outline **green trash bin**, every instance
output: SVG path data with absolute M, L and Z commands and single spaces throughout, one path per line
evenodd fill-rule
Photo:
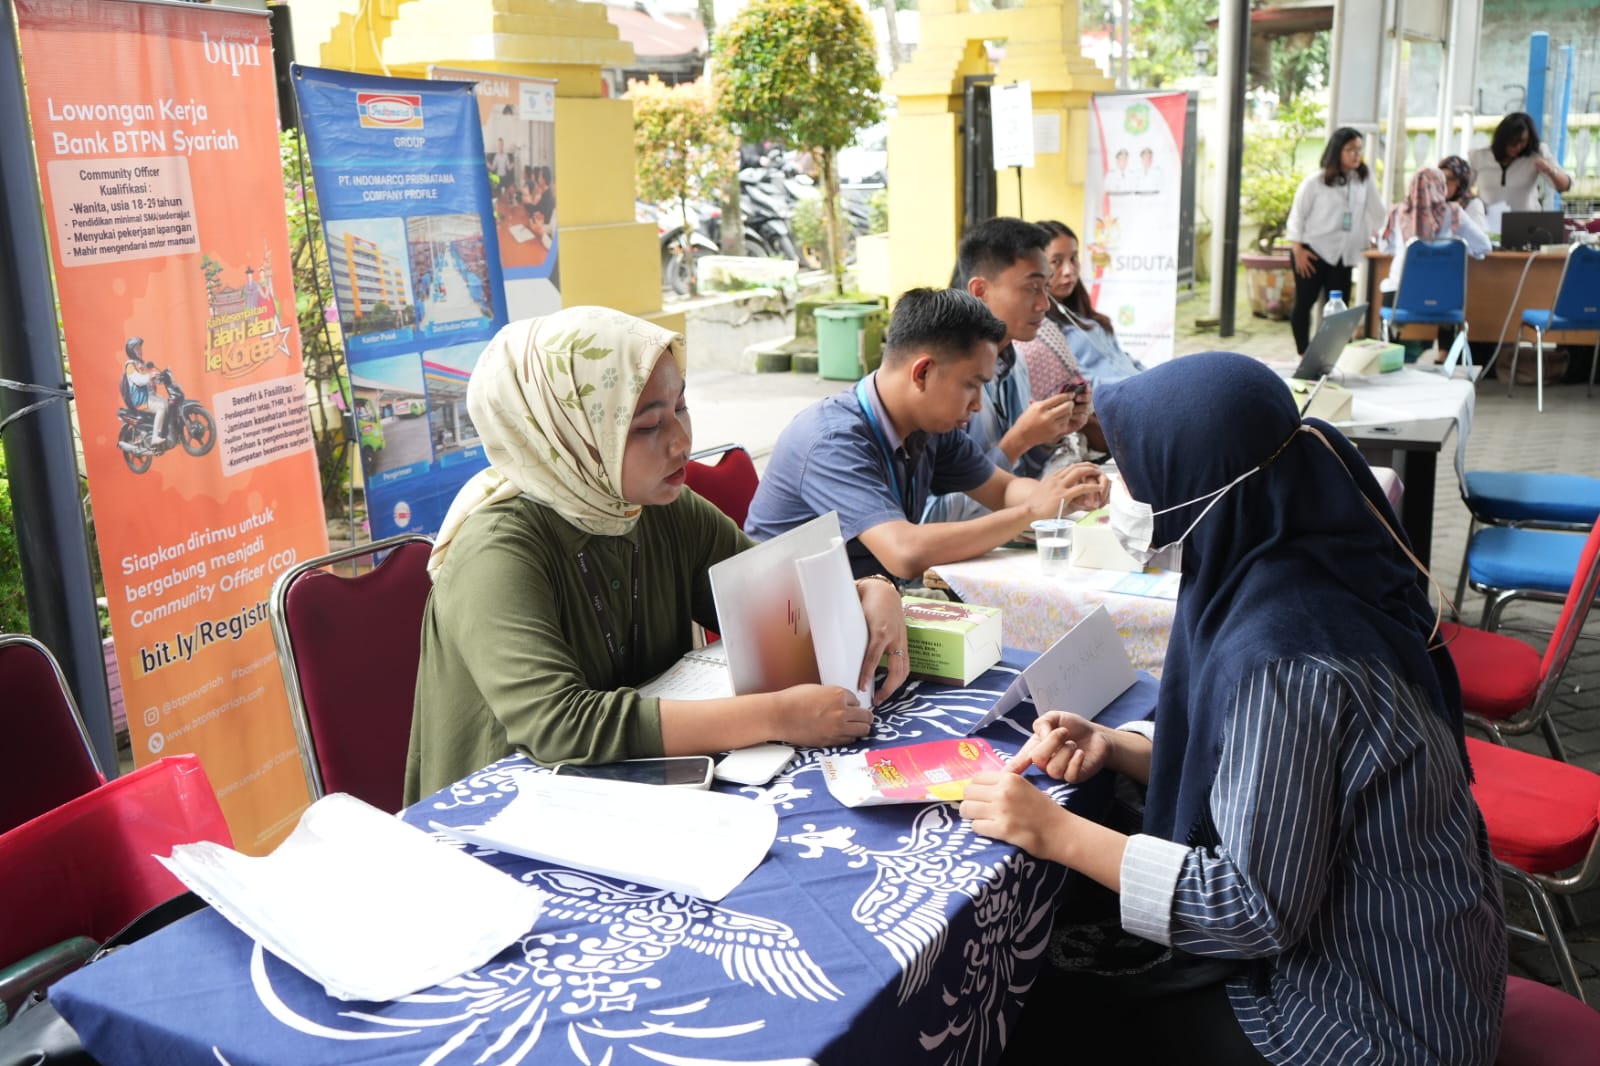
M 876 367 L 881 358 L 883 331 L 883 309 L 873 304 L 840 304 L 818 308 L 816 312 L 818 347 L 818 372 L 823 379 L 855 381 Z

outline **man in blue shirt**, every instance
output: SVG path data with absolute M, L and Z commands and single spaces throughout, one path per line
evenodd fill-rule
M 1056 516 L 1063 500 L 1089 499 L 1097 505 L 1105 485 L 1097 469 L 1086 464 L 1063 470 L 1041 481 L 1016 476 L 994 464 L 961 427 L 980 407 L 984 388 L 994 375 L 997 350 L 1007 330 L 975 296 L 960 290 L 913 289 L 900 297 L 887 332 L 882 367 L 852 389 L 827 398 L 802 411 L 780 436 L 749 511 L 745 531 L 758 540 L 769 539 L 829 511 L 837 511 L 856 577 L 879 572 L 905 579 L 916 579 L 930 566 L 977 556 L 1018 536 L 1036 518 Z M 983 517 L 958 523 L 919 524 L 931 493 L 966 493 L 987 509 Z
M 1068 392 L 1032 403 L 1026 363 L 1017 358 L 1013 343 L 1034 339 L 1050 305 L 1047 287 L 1051 272 L 1047 251 L 1051 236 L 1040 227 L 1017 218 L 1000 217 L 979 224 L 964 237 L 959 247 L 956 284 L 981 300 L 1006 327 L 992 380 L 983 389 L 982 407 L 968 423 L 967 432 L 997 467 L 1027 477 L 1038 477 L 1057 440 L 1082 428 L 1088 417 L 1088 397 Z M 980 502 L 960 493 L 935 495 L 924 519 L 928 521 L 955 521 L 981 516 L 986 510 Z

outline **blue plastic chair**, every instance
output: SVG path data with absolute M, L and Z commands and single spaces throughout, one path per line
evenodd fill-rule
M 1459 349 L 1464 366 L 1471 366 L 1465 310 L 1468 249 L 1459 237 L 1433 240 L 1414 240 L 1406 248 L 1405 265 L 1393 306 L 1381 308 L 1383 339 L 1388 342 L 1391 331 L 1409 325 L 1454 326 L 1458 329 L 1445 364 L 1453 367 Z
M 1470 538 L 1465 568 L 1472 588 L 1486 596 L 1479 628 L 1491 632 L 1495 630 L 1506 605 L 1521 599 L 1558 604 L 1563 603 L 1572 585 L 1579 566 L 1586 538 L 1572 533 L 1497 526 L 1483 529 Z
M 1552 331 L 1596 332 L 1595 362 L 1600 362 L 1600 247 L 1574 246 L 1567 258 L 1552 309 L 1526 309 L 1522 312 L 1517 349 L 1513 351 L 1511 370 L 1507 385 L 1508 396 L 1512 395 L 1522 330 L 1531 329 L 1535 332 L 1537 409 L 1542 413 L 1542 346 L 1544 333 Z M 1587 395 L 1592 396 L 1596 368 L 1592 361 Z
M 1468 575 L 1468 554 L 1478 525 L 1572 532 L 1587 532 L 1600 518 L 1600 477 L 1564 473 L 1479 470 L 1460 474 L 1462 498 L 1469 510 L 1469 526 L 1460 569 L 1455 602 L 1459 605 L 1464 597 Z

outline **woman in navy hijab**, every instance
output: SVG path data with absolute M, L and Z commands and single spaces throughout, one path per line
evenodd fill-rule
M 968 788 L 961 810 L 977 831 L 1076 869 L 1118 894 L 1121 929 L 1172 950 L 1162 964 L 1182 979 L 1147 983 L 1163 993 L 1134 1002 L 1114 994 L 1096 1002 L 1099 1033 L 1115 1032 L 1124 1061 L 1323 1063 L 1377 1062 L 1487 1064 L 1495 1058 L 1504 988 L 1505 948 L 1498 873 L 1468 784 L 1458 683 L 1415 565 L 1386 501 L 1359 454 L 1331 425 L 1301 418 L 1281 379 L 1253 359 L 1224 352 L 1181 358 L 1101 391 L 1096 404 L 1127 492 L 1113 486 L 1111 524 L 1131 552 L 1182 542 L 1183 577 L 1153 725 L 1114 731 L 1063 712 L 1044 712 L 1009 774 L 984 776 Z M 1108 768 L 1148 785 L 1141 832 L 1127 835 L 1064 811 L 1022 773 L 1032 766 L 1074 784 Z M 1038 1016 L 1073 1006 L 1045 993 L 1047 976 L 1026 1008 L 1019 1032 L 1038 1039 Z

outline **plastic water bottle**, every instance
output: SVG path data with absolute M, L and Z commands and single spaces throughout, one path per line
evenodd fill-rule
M 1333 315 L 1348 310 L 1342 291 L 1334 290 L 1330 293 L 1323 310 L 1323 316 L 1324 320 Z

